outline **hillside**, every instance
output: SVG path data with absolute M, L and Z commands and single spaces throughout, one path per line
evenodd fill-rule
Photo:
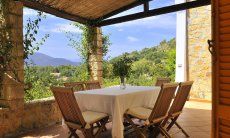
M 33 55 L 29 56 L 29 60 L 27 60 L 27 62 L 31 62 L 37 66 L 56 66 L 67 65 L 71 65 L 75 66 L 80 64 L 80 62 L 73 62 L 69 60 L 62 58 L 54 58 L 50 56 L 40 53 L 36 52 L 38 53 L 36 53 Z
M 176 42 L 174 37 L 173 39 L 172 39 L 168 41 L 164 40 L 159 43 L 159 45 L 148 48 L 145 48 L 139 51 L 134 51 L 130 53 L 128 53 L 129 56 L 134 58 L 135 61 L 137 61 L 142 59 L 151 60 L 149 61 L 157 63 L 161 62 L 169 56 L 166 55 L 173 51 L 175 51 L 176 47 Z M 110 60 L 112 63 L 112 61 L 117 59 L 121 57 L 123 55 L 116 57 Z
M 162 41 L 158 46 L 154 46 L 149 48 L 142 49 L 141 51 L 136 51 L 126 54 L 134 60 L 132 66 L 132 70 L 129 76 L 126 80 L 126 84 L 141 86 L 152 86 L 155 82 L 157 77 L 170 77 L 173 81 L 175 77 L 176 46 L 175 39 L 172 39 L 168 41 Z M 50 90 L 50 86 L 54 86 L 63 85 L 64 82 L 74 82 L 85 81 L 89 79 L 89 75 L 87 71 L 88 70 L 87 65 L 83 63 L 78 66 L 59 66 L 39 67 L 39 66 L 27 68 L 25 71 L 25 83 L 32 83 L 33 88 L 27 91 L 26 90 L 25 99 L 27 100 L 31 100 L 35 99 L 48 97 L 52 95 L 52 93 Z M 113 74 L 113 62 L 121 57 L 122 55 L 112 59 L 108 61 L 103 61 L 103 86 L 107 87 L 120 84 L 120 79 Z M 44 54 L 41 58 L 37 58 L 40 56 L 35 56 L 37 57 L 36 61 L 41 61 L 43 66 L 45 62 L 52 60 L 49 56 L 44 58 Z M 50 64 L 49 62 L 45 64 Z M 59 64 L 61 63 L 59 60 Z
M 129 84 L 138 85 L 152 85 L 156 78 L 159 77 L 170 77 L 173 81 L 175 77 L 175 72 L 176 52 L 176 43 L 175 38 L 168 41 L 164 40 L 163 41 L 159 43 L 159 45 L 148 48 L 145 48 L 140 51 L 134 51 L 130 53 L 125 53 L 127 56 L 132 58 L 133 59 L 132 70 L 130 75 L 127 81 Z M 123 55 L 116 57 L 104 63 L 103 72 L 103 77 L 107 84 L 107 79 L 112 80 L 110 79 L 115 77 L 114 76 L 111 70 L 112 70 L 112 63 L 116 60 L 117 60 L 123 56 Z

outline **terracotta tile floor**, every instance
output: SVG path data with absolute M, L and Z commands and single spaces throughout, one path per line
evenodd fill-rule
M 179 118 L 178 122 L 187 132 L 192 138 L 208 138 L 210 137 L 211 129 L 211 103 L 198 102 L 194 101 L 191 101 L 187 102 L 183 113 L 182 114 Z M 39 130 L 36 130 L 23 135 L 23 136 L 20 137 L 27 138 L 66 138 L 68 135 L 68 131 L 66 127 L 67 126 L 56 125 L 58 126 L 54 126 Z M 177 128 L 173 127 L 170 131 L 170 134 L 175 138 L 179 138 L 186 137 Z M 111 138 L 111 124 L 107 124 L 108 131 L 103 133 L 101 136 L 103 138 Z M 135 133 L 132 133 L 125 136 L 125 137 L 129 138 L 130 137 L 134 138 L 135 136 L 136 138 Z M 79 136 L 83 137 L 80 132 L 78 132 Z

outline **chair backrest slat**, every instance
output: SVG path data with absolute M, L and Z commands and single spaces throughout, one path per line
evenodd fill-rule
M 84 82 L 67 82 L 69 83 L 64 83 L 64 86 L 67 87 L 72 87 L 74 91 L 81 91 L 85 90 Z
M 153 109 L 151 114 L 149 118 L 150 121 L 159 120 L 159 117 L 162 122 L 167 116 L 167 113 L 168 111 L 173 98 L 176 90 L 179 84 L 177 83 L 164 83 L 163 85 L 162 83 L 161 89 L 156 102 Z
M 169 78 L 157 78 L 155 85 L 156 86 L 160 86 L 165 83 L 170 83 L 171 81 L 171 79 Z
M 85 82 L 85 84 L 86 90 L 99 89 L 101 88 L 100 82 L 98 81 L 87 81 L 89 82 Z
M 83 117 L 80 109 L 77 102 L 75 97 L 74 94 L 73 88 L 57 87 L 51 87 L 51 89 L 54 95 L 56 101 L 60 109 L 64 119 L 66 121 L 79 124 L 83 126 L 86 124 L 86 123 Z
M 175 114 L 181 112 L 182 112 L 184 106 L 186 102 L 190 92 L 191 88 L 193 84 L 193 81 L 189 81 L 185 82 L 181 82 L 179 85 L 179 88 L 178 88 L 176 96 L 170 109 L 169 112 L 170 115 Z

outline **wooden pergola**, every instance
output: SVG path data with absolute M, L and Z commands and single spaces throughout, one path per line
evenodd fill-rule
M 11 9 L 8 17 L 6 17 L 12 25 L 11 32 L 17 32 L 12 34 L 15 48 L 20 48 L 20 50 L 17 54 L 17 58 L 21 63 L 20 69 L 21 69 L 23 79 L 23 41 L 22 43 L 23 36 L 22 13 L 23 6 L 48 13 L 59 17 L 84 24 L 96 30 L 94 44 L 99 46 L 102 45 L 101 34 L 99 27 L 119 23 L 130 21 L 143 18 L 164 14 L 212 4 L 212 32 L 213 30 L 212 39 L 214 40 L 209 42 L 209 49 L 212 55 L 212 91 L 213 95 L 212 104 L 213 105 L 212 112 L 212 137 L 218 138 L 219 137 L 223 137 L 230 138 L 230 62 L 230 0 L 195 0 L 179 4 L 153 9 L 149 9 L 149 2 L 152 0 L 10 0 L 15 7 Z M 18 121 L 15 126 L 15 130 L 17 130 L 21 124 L 22 115 L 20 113 L 24 106 L 24 102 L 23 98 L 24 94 L 24 89 L 19 90 L 17 86 L 7 82 L 5 91 L 6 95 L 0 102 L 8 104 L 11 108 L 10 112 L 14 114 L 18 114 L 17 119 Z M 138 6 L 143 6 L 143 11 L 138 13 L 113 18 L 113 16 Z M 92 58 L 92 65 L 102 64 L 101 51 L 97 51 L 95 55 L 96 58 Z M 95 65 L 96 71 L 101 71 L 102 69 Z
M 21 2 L 25 6 L 36 10 L 45 12 L 56 16 L 62 18 L 83 24 L 87 25 L 92 31 L 90 32 L 94 32 L 95 38 L 91 44 L 98 48 L 98 51 L 89 54 L 90 77 L 94 80 L 99 80 L 102 84 L 102 78 L 103 80 L 102 73 L 103 73 L 102 68 L 102 44 L 101 37 L 102 33 L 100 27 L 120 23 L 140 19 L 144 18 L 178 11 L 208 5 L 211 3 L 211 0 L 197 0 L 179 4 L 162 7 L 160 8 L 150 9 L 149 3 L 153 0 L 93 0 L 95 1 L 89 0 L 14 0 Z M 143 6 L 143 11 L 136 13 L 118 17 L 112 17 L 118 14 L 138 6 Z
M 155 9 L 149 9 L 149 2 L 153 0 L 93 0 L 95 1 L 89 0 L 16 0 L 22 2 L 24 6 L 37 10 L 41 11 L 66 19 L 88 25 L 93 26 L 103 26 L 130 21 L 147 17 L 159 15 L 182 10 L 208 5 L 211 3 L 211 0 L 197 0 L 180 4 L 173 5 Z M 111 18 L 111 17 L 120 13 L 141 5 L 143 5 L 143 11 L 141 12 L 124 16 L 115 18 Z

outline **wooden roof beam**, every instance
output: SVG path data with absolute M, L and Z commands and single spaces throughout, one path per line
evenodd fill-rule
M 101 17 L 99 17 L 99 18 L 94 20 L 94 22 L 98 22 L 105 19 L 109 18 L 122 12 L 129 10 L 133 8 L 141 5 L 150 1 L 153 1 L 151 0 L 136 0 L 136 1 L 126 6 L 122 7 L 121 8 L 111 12 Z
M 211 4 L 211 0 L 195 0 L 197 1 L 185 2 L 187 3 L 178 4 L 170 6 L 168 6 L 156 9 L 146 11 L 129 15 L 124 16 L 110 19 L 105 20 L 94 24 L 94 26 L 103 26 L 115 24 L 130 21 L 140 19 L 153 16 L 162 15 L 160 14 L 165 14 L 178 11 L 184 10 L 197 7 L 203 6 Z
M 144 12 L 150 11 L 149 10 L 149 2 L 145 2 L 143 6 L 144 8 Z
M 14 1 L 19 1 L 23 3 L 23 5 L 29 8 L 34 9 L 36 10 L 45 12 L 56 16 L 62 18 L 67 19 L 72 21 L 77 22 L 84 24 L 88 24 L 90 21 L 91 23 L 91 21 L 85 18 L 70 14 L 66 12 L 58 10 L 49 6 L 42 4 L 34 0 L 33 1 L 31 0 L 16 0 Z

